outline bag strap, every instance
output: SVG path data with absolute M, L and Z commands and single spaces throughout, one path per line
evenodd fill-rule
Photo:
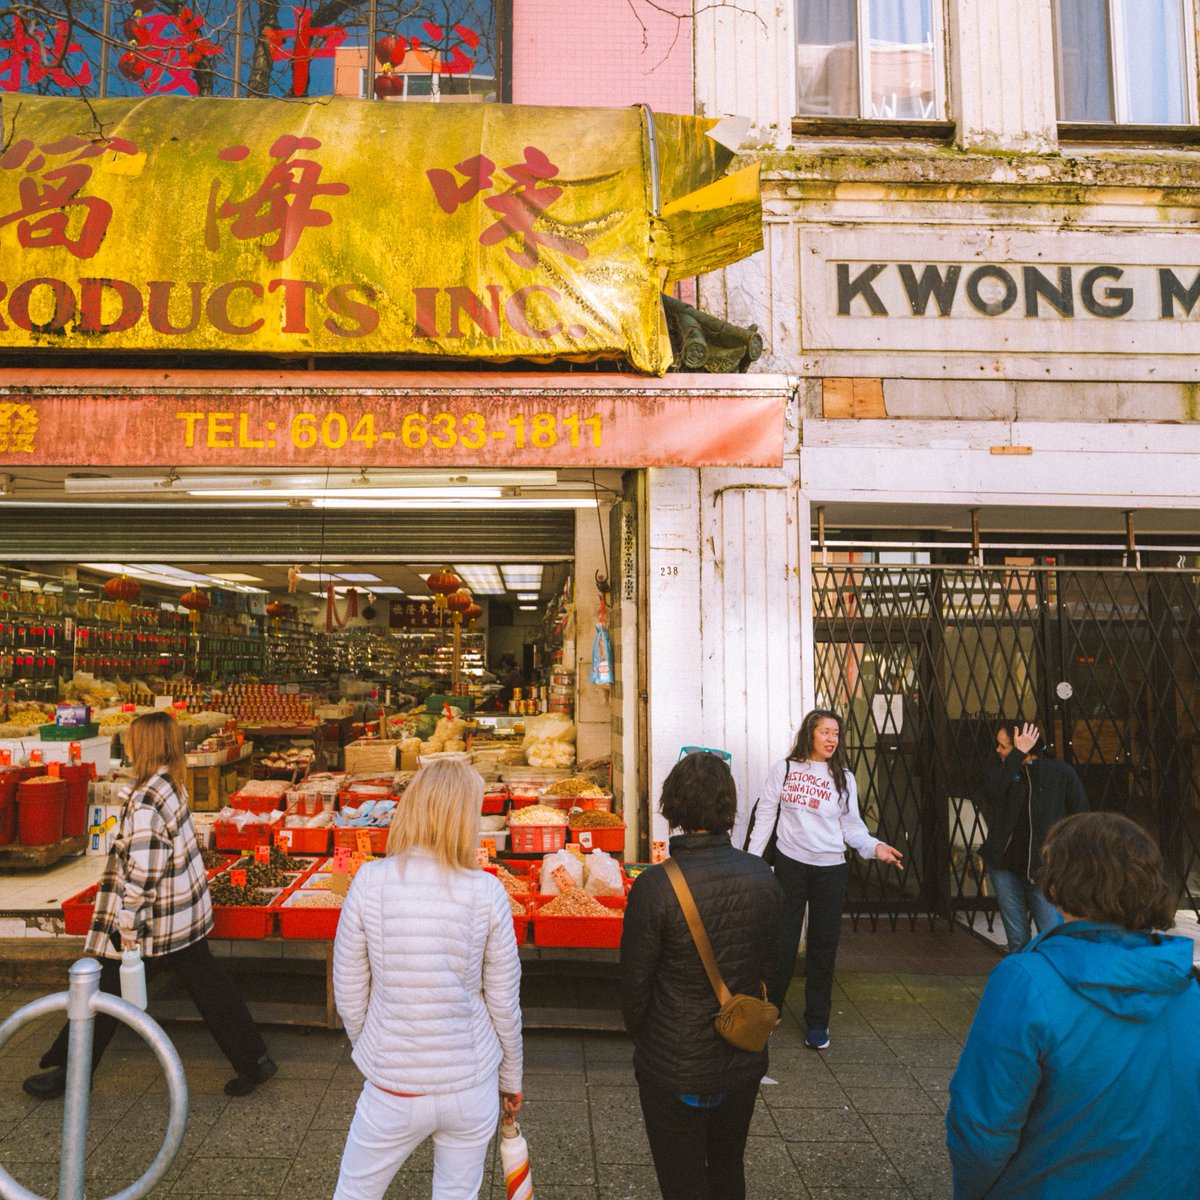
M 724 1006 L 731 998 L 731 994 L 719 972 L 710 942 L 690 891 L 682 872 L 676 861 L 668 857 L 663 864 L 684 914 L 701 960 L 720 1005 Z

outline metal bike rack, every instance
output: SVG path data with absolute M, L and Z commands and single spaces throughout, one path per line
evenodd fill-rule
M 182 1145 L 187 1117 L 187 1087 L 183 1065 L 173 1045 L 161 1027 L 142 1010 L 124 1000 L 99 991 L 101 965 L 93 959 L 81 959 L 70 967 L 68 990 L 50 995 L 22 1007 L 0 1025 L 0 1048 L 23 1026 L 50 1013 L 67 1010 L 69 1033 L 58 1200 L 84 1200 L 84 1177 L 90 1097 L 94 1017 L 96 1013 L 108 1014 L 134 1029 L 152 1047 L 166 1078 L 169 1097 L 169 1118 L 166 1133 L 158 1155 L 145 1173 L 131 1185 L 105 1200 L 140 1200 L 164 1177 Z M 0 1165 L 0 1200 L 51 1200 L 24 1188 Z

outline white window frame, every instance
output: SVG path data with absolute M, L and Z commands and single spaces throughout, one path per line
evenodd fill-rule
M 1107 0 L 1110 63 L 1111 67 L 1109 84 L 1112 92 L 1114 125 L 1128 125 L 1133 123 L 1129 114 L 1129 81 L 1125 51 L 1125 33 L 1128 18 L 1136 19 L 1136 5 L 1144 0 Z M 1191 83 L 1185 90 L 1185 112 L 1184 124 L 1195 125 L 1198 118 L 1196 38 L 1196 13 L 1194 0 L 1175 0 L 1182 10 L 1183 66 L 1184 78 Z M 1055 29 L 1055 65 L 1057 71 L 1059 55 L 1058 33 Z M 1058 119 L 1061 124 L 1065 120 L 1060 113 Z
M 919 117 L 896 118 L 884 112 L 877 115 L 872 112 L 871 66 L 870 61 L 870 0 L 855 0 L 856 20 L 856 59 L 859 89 L 858 106 L 860 119 L 913 121 L 920 120 L 944 120 L 947 112 L 944 0 L 931 0 L 931 29 L 934 96 L 932 111 Z M 799 79 L 797 76 L 794 103 L 797 109 L 801 108 Z M 829 114 L 835 119 L 852 119 L 843 114 Z M 797 0 L 793 0 L 792 11 L 795 15 Z M 796 53 L 793 49 L 792 55 L 794 63 Z

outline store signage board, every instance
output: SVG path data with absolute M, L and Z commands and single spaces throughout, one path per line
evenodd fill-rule
M 332 98 L 295 103 L 169 96 L 88 101 L 28 95 L 6 107 L 0 170 L 0 347 L 95 353 L 140 351 L 416 357 L 481 361 L 615 358 L 648 375 L 662 375 L 673 361 L 659 294 L 669 281 L 732 262 L 762 247 L 757 171 L 723 175 L 732 155 L 707 134 L 718 122 L 690 116 L 653 117 L 663 207 L 653 215 L 646 116 L 640 108 L 578 109 L 473 104 L 405 105 Z
M 456 385 L 437 375 L 422 376 L 424 386 L 397 387 L 397 375 L 348 377 L 331 371 L 308 376 L 308 387 L 238 387 L 242 373 L 226 376 L 227 390 L 188 387 L 141 390 L 132 374 L 124 387 L 56 387 L 54 372 L 0 371 L 0 466 L 119 466 L 137 462 L 189 467 L 392 467 L 518 467 L 779 466 L 782 460 L 787 385 L 777 376 L 736 377 L 737 382 L 673 375 L 660 383 L 631 376 L 578 376 L 568 385 L 541 376 L 497 375 L 493 385 Z M 88 377 L 89 372 L 67 372 L 62 377 Z

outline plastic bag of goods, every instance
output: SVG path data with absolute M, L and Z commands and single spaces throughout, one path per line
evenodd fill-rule
M 577 856 L 564 850 L 550 853 L 543 858 L 540 883 L 540 895 L 557 895 L 562 891 L 553 873 L 556 868 L 562 867 L 567 870 L 576 886 L 583 886 L 584 864 Z
M 536 742 L 555 741 L 574 743 L 576 736 L 575 725 L 571 718 L 561 713 L 545 713 L 526 719 L 524 744 L 527 748 Z
M 619 864 L 615 858 L 600 849 L 587 854 L 584 859 L 584 888 L 588 893 L 598 896 L 624 896 L 624 882 Z
M 575 759 L 574 746 L 569 742 L 561 740 L 537 740 L 525 745 L 525 756 L 528 764 L 535 767 L 559 769 L 572 767 Z

